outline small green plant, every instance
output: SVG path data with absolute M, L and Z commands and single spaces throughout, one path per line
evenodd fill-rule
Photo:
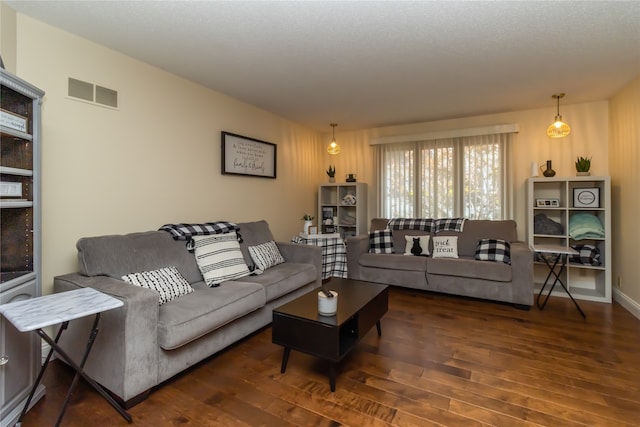
M 305 221 L 312 221 L 314 218 L 315 217 L 308 214 L 304 214 L 304 215 L 301 219 Z
M 588 158 L 579 156 L 581 157 L 577 157 L 577 159 L 575 163 L 576 171 L 579 172 L 588 172 L 590 168 L 591 161 L 591 157 Z
M 332 178 L 335 176 L 335 166 L 330 165 L 328 170 L 326 172 L 329 177 Z

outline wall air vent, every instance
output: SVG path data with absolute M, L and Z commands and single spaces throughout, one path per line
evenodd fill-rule
M 118 108 L 118 92 L 114 90 L 87 82 L 72 78 L 68 78 L 68 97 L 88 102 L 97 105 L 106 106 L 112 108 Z

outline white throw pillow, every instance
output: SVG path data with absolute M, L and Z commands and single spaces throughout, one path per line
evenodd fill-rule
M 433 242 L 433 258 L 458 258 L 458 251 L 457 246 L 458 236 L 434 236 L 432 240 Z
M 229 233 L 199 236 L 193 236 L 195 258 L 199 268 L 207 285 L 211 287 L 217 286 L 222 282 L 248 276 L 250 272 L 245 262 L 241 251 L 236 232 L 234 231 Z
M 404 255 L 415 255 L 411 251 L 413 247 L 414 243 L 414 238 L 420 238 L 419 243 L 422 250 L 421 255 L 429 255 L 429 242 L 430 236 L 428 235 L 413 236 L 409 235 L 405 235 L 406 244 L 405 249 Z
M 256 267 L 254 271 L 257 274 L 261 274 L 269 268 L 285 262 L 275 242 L 273 240 L 254 246 L 247 247 Z
M 172 266 L 163 268 L 156 270 L 134 273 L 122 276 L 123 280 L 130 284 L 154 290 L 159 294 L 159 306 L 179 297 L 193 292 L 194 290 L 187 281 L 180 273 L 177 268 Z

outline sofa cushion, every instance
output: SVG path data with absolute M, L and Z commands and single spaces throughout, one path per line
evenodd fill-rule
M 265 290 L 267 302 L 274 300 L 316 280 L 318 273 L 313 264 L 286 262 L 275 266 L 267 270 L 263 274 L 256 276 L 249 276 L 242 279 L 242 281 L 260 284 Z
M 261 307 L 266 303 L 264 288 L 255 283 L 228 281 L 215 288 L 198 288 L 193 292 L 178 299 L 169 302 L 159 307 L 158 322 L 158 342 L 161 348 L 168 350 L 175 349 L 243 316 Z
M 151 271 L 133 273 L 122 276 L 123 280 L 130 284 L 154 290 L 158 293 L 159 301 L 159 306 L 179 297 L 193 292 L 193 289 L 176 268 L 172 266 Z
M 433 244 L 432 258 L 458 258 L 458 248 L 457 246 L 458 236 L 434 236 L 432 239 Z
M 178 241 L 173 239 L 170 234 L 164 231 L 148 231 L 123 235 L 111 235 L 81 238 L 76 242 L 79 269 L 80 273 L 86 276 L 97 276 L 102 275 L 120 279 L 124 275 L 134 272 L 150 271 L 169 266 L 175 266 L 189 283 L 194 283 L 203 279 L 192 252 L 188 252 L 184 241 Z
M 254 272 L 257 274 L 261 274 L 269 268 L 285 262 L 275 242 L 273 240 L 254 246 L 249 246 L 248 249 L 255 266 Z
M 430 235 L 405 235 L 405 246 L 404 255 L 421 255 L 426 256 L 430 255 L 429 246 Z M 420 253 L 416 254 L 412 252 L 416 243 L 418 243 L 418 247 L 420 248 Z M 413 240 L 417 238 L 417 242 Z
M 425 272 L 427 263 L 428 257 L 412 256 L 406 256 L 403 254 L 378 254 L 364 253 L 360 255 L 359 264 L 364 267 L 369 267 L 394 270 L 417 271 L 421 271 Z
M 266 221 L 262 220 L 261 221 L 238 223 L 239 230 L 238 233 L 241 237 L 240 247 L 246 264 L 253 270 L 255 267 L 254 263 L 248 248 L 251 246 L 256 246 L 274 240 L 274 238 Z
M 481 239 L 478 243 L 476 251 L 475 259 L 486 261 L 503 262 L 507 264 L 511 264 L 510 253 L 510 243 L 500 239 Z
M 193 236 L 195 258 L 204 278 L 206 283 L 210 286 L 216 286 L 225 281 L 237 279 L 249 275 L 250 272 L 245 262 L 240 249 L 236 232 L 228 232 L 230 233 L 199 236 Z
M 458 252 L 459 256 L 474 257 L 478 241 L 484 238 L 493 239 L 501 239 L 510 242 L 517 241 L 517 235 L 516 222 L 513 220 L 466 220 L 464 226 L 464 232 L 442 231 L 437 234 L 439 236 L 451 235 L 452 236 L 458 236 Z
M 414 230 L 392 230 L 392 237 L 393 243 L 394 253 L 404 254 L 406 245 L 406 236 L 410 235 L 413 236 L 427 236 L 430 234 L 426 231 Z
M 429 259 L 426 271 L 429 274 L 488 280 L 490 281 L 509 282 L 512 280 L 512 268 L 509 264 L 479 261 L 472 258 L 464 257 L 462 258 L 447 258 Z
M 385 254 L 393 253 L 393 245 L 392 232 L 388 228 L 383 230 L 378 230 L 372 231 L 369 235 L 369 253 Z

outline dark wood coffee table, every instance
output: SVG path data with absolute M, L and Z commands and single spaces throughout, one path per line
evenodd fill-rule
M 338 291 L 338 308 L 335 316 L 323 316 L 318 314 L 318 288 L 273 310 L 272 342 L 284 347 L 281 372 L 285 372 L 291 348 L 320 358 L 330 362 L 329 375 L 331 392 L 335 391 L 336 377 L 336 366 L 371 328 L 375 323 L 379 337 L 381 333 L 380 319 L 388 310 L 388 287 L 386 285 L 347 279 L 333 278 L 323 286 L 328 290 Z

